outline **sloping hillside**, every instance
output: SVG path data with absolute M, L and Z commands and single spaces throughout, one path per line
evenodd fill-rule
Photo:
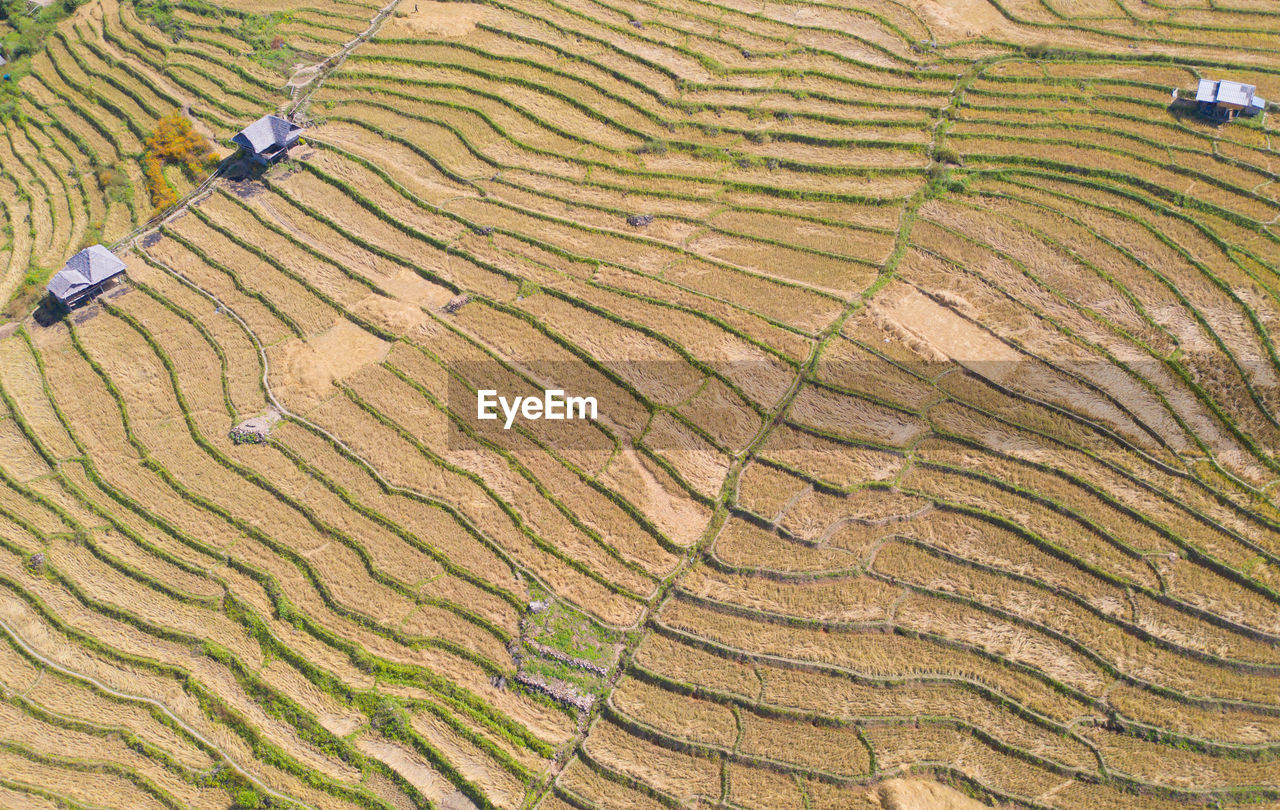
M 85 241 L 117 245 L 129 283 L 48 326 L 20 316 L 0 332 L 0 805 L 280 807 L 892 807 L 976 800 L 1021 807 L 1119 808 L 1280 803 L 1280 357 L 1280 244 L 1274 114 L 1211 125 L 1188 102 L 1201 78 L 1238 80 L 1280 100 L 1280 15 L 1267 3 L 1008 0 L 737 4 L 693 0 L 432 2 L 281 4 L 92 0 L 61 23 L 17 82 L 23 114 L 6 119 L 0 154 L 5 297 L 54 270 Z M 147 134 L 177 109 L 218 144 L 262 113 L 295 111 L 308 126 L 289 160 L 258 174 L 229 166 L 190 204 L 155 214 L 142 169 Z M 478 420 L 478 390 L 537 396 L 550 387 L 599 400 L 595 423 Z M 167 176 L 179 198 L 207 179 L 174 165 Z M 253 418 L 262 444 L 231 431 Z

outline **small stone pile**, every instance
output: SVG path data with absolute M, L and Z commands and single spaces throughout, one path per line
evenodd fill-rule
M 542 656 L 582 670 L 602 678 L 607 678 L 609 674 L 609 669 L 584 659 L 572 656 L 562 651 L 530 639 L 524 642 L 535 652 Z
M 266 414 L 248 419 L 238 424 L 232 428 L 229 435 L 234 444 L 266 444 L 268 433 L 281 416 L 275 409 L 269 409 Z
M 628 225 L 635 227 L 642 227 L 650 225 L 654 221 L 654 216 L 650 214 L 636 214 L 628 216 L 627 221 Z
M 558 679 L 545 679 L 539 676 L 534 676 L 521 672 L 514 677 L 516 681 L 530 688 L 543 692 L 556 700 L 584 711 L 590 711 L 595 701 L 595 696 L 581 693 L 576 687 Z

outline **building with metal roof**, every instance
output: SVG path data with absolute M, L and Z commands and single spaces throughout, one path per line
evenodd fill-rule
M 101 291 L 107 283 L 123 275 L 127 265 L 101 244 L 96 244 L 82 250 L 73 256 L 46 286 L 47 292 L 61 304 L 71 307 L 81 303 Z
M 297 143 L 303 127 L 282 117 L 268 114 L 263 116 L 237 133 L 231 140 L 257 159 L 270 161 L 287 154 L 288 149 Z
M 1256 95 L 1256 86 L 1227 80 L 1200 79 L 1196 99 L 1201 114 L 1219 120 L 1230 120 L 1241 114 L 1248 115 L 1255 115 L 1265 109 L 1266 100 Z

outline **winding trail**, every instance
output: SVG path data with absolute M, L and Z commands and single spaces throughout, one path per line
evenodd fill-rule
M 199 294 L 205 297 L 223 312 L 236 321 L 256 347 L 263 368 L 262 387 L 270 404 L 281 416 L 303 425 L 325 437 L 356 461 L 389 493 L 429 502 L 441 502 L 439 498 L 393 483 L 386 478 L 376 466 L 335 435 L 301 415 L 291 411 L 279 399 L 271 388 L 269 360 L 261 341 L 244 319 L 211 292 L 201 287 L 164 262 L 150 255 L 135 238 L 134 249 L 155 266 L 162 269 Z M 536 574 L 513 558 L 495 541 L 490 540 L 491 548 L 510 566 L 548 592 L 557 593 L 554 589 Z M 489 537 L 455 504 L 449 504 L 460 521 L 478 536 Z M 604 624 L 623 633 L 640 628 L 645 620 L 643 614 L 634 624 L 621 626 Z M 558 594 L 557 598 L 585 612 L 585 608 L 575 601 Z
M 395 10 L 402 0 L 392 0 L 372 18 L 367 30 L 359 34 L 317 65 L 316 73 L 303 85 L 285 85 L 308 88 L 289 105 L 286 114 L 291 116 L 310 100 L 311 96 L 319 89 L 329 74 L 345 61 L 352 51 L 377 33 L 378 29 Z M 221 178 L 226 160 L 214 172 L 170 207 L 144 223 L 128 234 L 110 245 L 110 249 L 114 252 L 136 241 L 139 237 L 171 220 L 185 211 L 188 207 L 211 193 Z

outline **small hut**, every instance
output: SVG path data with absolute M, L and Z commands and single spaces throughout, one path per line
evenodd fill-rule
M 241 147 L 257 161 L 271 162 L 287 155 L 289 148 L 298 142 L 303 127 L 287 119 L 274 115 L 264 115 L 231 138 L 232 142 Z
M 1266 102 L 1263 98 L 1256 96 L 1256 86 L 1227 80 L 1200 79 L 1198 87 L 1196 101 L 1201 114 L 1214 120 L 1229 121 L 1242 114 L 1248 116 L 1256 115 L 1265 108 Z
M 46 286 L 47 292 L 59 303 L 69 308 L 80 304 L 101 292 L 109 284 L 125 274 L 126 265 L 103 245 L 97 244 L 86 248 L 74 255 Z

